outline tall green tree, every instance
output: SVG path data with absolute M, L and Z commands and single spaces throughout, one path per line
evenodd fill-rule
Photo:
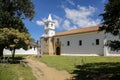
M 32 43 L 32 38 L 29 36 L 31 35 L 25 32 L 20 32 L 19 30 L 11 28 L 0 28 L 0 40 L 1 44 L 7 44 L 5 45 L 7 49 L 11 50 L 12 54 L 12 57 L 14 61 L 15 50 L 18 49 L 22 48 L 26 50 L 27 50 L 29 46 L 32 46 L 31 41 Z
M 112 50 L 120 50 L 120 0 L 108 0 L 108 3 L 106 4 L 105 5 L 104 13 L 100 14 L 103 18 L 103 26 L 99 29 L 104 30 L 105 30 L 106 33 L 110 33 L 114 35 L 115 36 L 119 36 L 119 40 L 111 41 L 110 41 L 106 44 L 110 47 L 111 47 Z
M 32 20 L 34 16 L 35 11 L 34 10 L 34 6 L 31 0 L 0 0 L 0 28 L 6 28 L 4 27 L 8 28 L 12 28 L 17 29 L 21 32 L 25 32 L 28 33 L 28 31 L 25 26 L 22 20 L 27 19 Z M 3 42 L 0 42 L 0 56 L 4 55 L 3 54 L 3 50 L 6 46 L 6 43 L 3 44 Z

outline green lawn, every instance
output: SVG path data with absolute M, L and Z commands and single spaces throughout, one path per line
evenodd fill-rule
M 36 59 L 45 63 L 49 66 L 56 68 L 59 70 L 66 70 L 73 75 L 74 80 L 120 80 L 120 57 L 105 57 L 101 56 L 89 57 L 84 57 L 76 56 L 78 57 L 68 56 L 44 56 L 41 58 L 36 58 Z M 22 78 L 22 80 L 35 80 L 37 79 L 33 76 L 31 68 L 27 66 L 28 67 L 24 67 L 20 64 L 19 63 L 20 60 L 24 59 L 25 56 L 20 56 L 20 55 L 15 58 L 16 62 L 15 63 L 7 64 L 0 64 L 0 80 L 20 80 L 18 79 Z
M 74 56 L 43 56 L 42 58 L 38 58 L 38 60 L 43 62 L 47 64 L 49 66 L 54 67 L 60 70 L 67 70 L 69 72 L 74 71 L 72 70 L 77 69 L 75 67 L 76 65 L 80 65 L 90 63 L 95 63 L 106 62 L 110 63 L 108 62 L 120 62 L 120 57 L 110 57 L 96 56 L 86 57 L 76 56 L 72 57 Z
M 0 80 L 35 80 L 37 79 L 33 76 L 31 68 L 28 66 L 26 67 L 21 64 L 20 65 L 20 61 L 18 61 L 23 59 L 23 56 L 18 55 L 20 56 L 17 55 L 16 59 L 15 57 L 16 61 L 15 63 L 9 63 L 5 64 L 1 63 L 0 66 Z
M 93 56 L 89 57 L 83 57 L 79 56 L 75 57 L 76 56 L 72 57 L 74 56 L 43 56 L 42 58 L 38 58 L 38 60 L 43 62 L 47 64 L 49 66 L 56 68 L 60 70 L 66 70 L 70 73 L 73 74 L 76 80 L 79 80 L 80 77 L 82 79 L 80 80 L 84 79 L 82 80 L 93 80 L 93 75 L 95 79 L 96 78 L 101 77 L 103 78 L 100 80 L 104 79 L 104 75 L 106 80 L 106 77 L 109 80 L 116 80 L 115 78 L 119 78 L 117 80 L 120 80 L 120 57 L 111 57 L 97 56 L 91 57 Z

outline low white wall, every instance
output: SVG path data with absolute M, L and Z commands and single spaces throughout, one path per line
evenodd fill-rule
M 111 51 L 109 47 L 107 50 L 109 50 L 106 52 L 109 52 L 105 55 L 108 56 L 120 56 L 120 50 L 118 51 Z
M 108 46 L 104 46 L 104 54 L 107 56 L 120 56 L 120 50 L 118 51 L 111 51 L 111 50 Z M 110 40 L 112 41 L 116 40 L 120 41 L 120 40 L 119 36 L 113 36 L 112 34 L 108 33 L 103 35 L 105 35 L 104 43 L 105 45 L 105 41 L 106 42 Z
M 21 48 L 22 49 L 16 49 L 15 54 L 32 54 L 37 55 L 37 48 L 33 48 L 28 50 L 25 50 Z M 7 49 L 4 49 L 3 54 L 11 54 L 11 51 Z

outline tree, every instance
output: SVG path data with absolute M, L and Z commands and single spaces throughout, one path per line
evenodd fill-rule
M 12 28 L 17 29 L 21 32 L 29 33 L 28 32 L 28 31 L 25 26 L 22 20 L 25 19 L 27 19 L 32 20 L 32 19 L 34 16 L 35 11 L 34 10 L 34 6 L 32 2 L 30 1 L 32 0 L 0 0 L 0 28 L 6 28 L 4 27 L 8 28 Z M 3 45 L 3 42 L 0 42 L 0 56 L 3 56 L 3 50 L 6 46 L 8 44 L 4 43 Z M 9 39 L 11 38 L 10 36 Z
M 100 14 L 103 18 L 103 26 L 99 29 L 101 30 L 105 30 L 106 33 L 110 33 L 114 35 L 115 36 L 119 36 L 120 38 L 120 0 L 109 0 L 107 4 L 105 6 L 104 13 Z M 112 50 L 120 50 L 120 40 L 116 40 L 114 41 L 110 41 L 106 44 L 110 47 L 111 47 Z
M 32 2 L 30 1 L 32 0 L 0 0 L 0 28 L 5 27 L 10 27 L 15 28 L 19 26 L 21 28 L 22 26 L 22 29 L 24 25 L 22 21 L 20 20 L 24 19 L 29 18 L 27 19 L 32 20 L 33 16 L 34 18 L 34 12 L 35 14 L 34 10 L 34 6 Z
M 10 50 L 12 51 L 12 57 L 14 60 L 15 50 L 18 49 L 22 48 L 26 50 L 28 49 L 28 46 L 33 46 L 31 45 L 32 39 L 30 36 L 30 34 L 24 32 L 20 32 L 19 30 L 11 28 L 1 28 L 0 31 L 0 41 L 1 43 L 0 44 L 6 44 L 5 47 Z

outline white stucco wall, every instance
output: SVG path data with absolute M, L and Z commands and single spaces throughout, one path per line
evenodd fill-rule
M 33 48 L 28 50 L 25 50 L 21 48 L 22 49 L 16 49 L 15 54 L 32 54 L 37 55 L 37 48 Z M 3 53 L 6 55 L 7 54 L 11 54 L 11 51 L 7 49 L 6 50 L 5 48 Z
M 55 41 L 58 37 L 61 43 L 61 55 L 77 56 L 81 55 L 79 56 L 92 56 L 103 55 L 104 51 L 103 46 L 104 48 L 104 44 L 103 40 L 104 42 L 104 37 L 103 32 L 90 32 L 86 33 L 76 34 L 70 35 L 57 37 L 56 36 Z M 99 45 L 96 45 L 96 39 L 99 39 Z M 79 44 L 79 40 L 82 40 L 82 44 L 80 47 Z M 67 41 L 70 41 L 70 46 L 67 46 Z

